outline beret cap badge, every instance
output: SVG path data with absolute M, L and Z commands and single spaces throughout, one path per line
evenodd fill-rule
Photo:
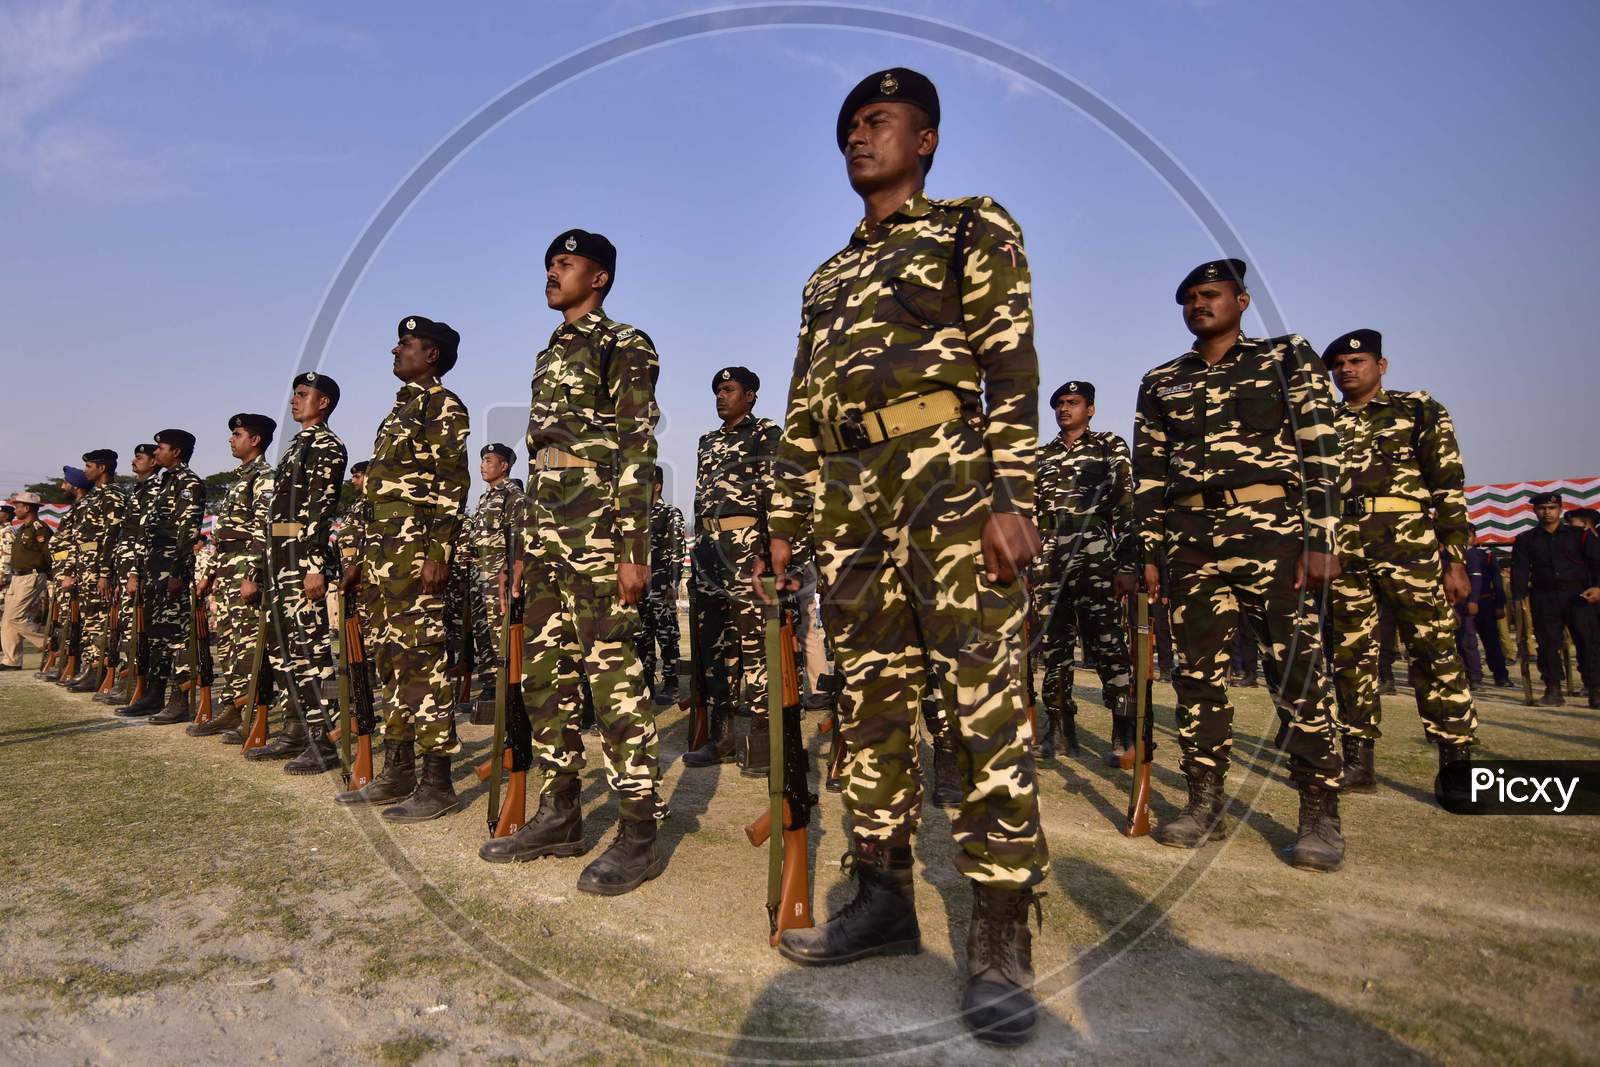
M 1352 337 L 1349 342 L 1349 346 L 1353 350 L 1361 348 L 1361 342 L 1359 338 Z
M 576 251 L 578 244 L 576 237 L 569 235 L 566 239 L 563 246 L 568 252 Z
M 1207 265 L 1205 272 L 1205 277 L 1212 280 L 1216 279 L 1218 275 L 1218 269 L 1216 263 L 1212 263 Z
M 405 327 L 408 331 L 416 328 L 416 323 L 415 319 L 407 319 L 405 323 Z
M 884 74 L 879 84 L 879 90 L 882 94 L 891 96 L 897 93 L 899 89 L 899 84 L 892 71 Z

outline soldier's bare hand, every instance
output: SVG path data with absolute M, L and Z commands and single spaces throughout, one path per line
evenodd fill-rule
M 243 602 L 247 604 L 254 604 L 259 594 L 259 584 L 248 578 L 241 579 L 240 590 L 240 597 Z
M 1120 598 L 1129 596 L 1136 592 L 1138 587 L 1137 576 L 1131 572 L 1114 574 L 1113 583 L 1114 595 Z
M 448 578 L 449 568 L 447 563 L 434 560 L 425 560 L 422 565 L 421 574 L 422 591 L 426 594 L 440 594 L 444 589 Z
M 131 574 L 126 578 L 125 588 L 126 592 L 130 597 L 134 595 L 138 592 L 139 585 L 137 575 Z
M 303 581 L 303 589 L 307 597 L 314 602 L 325 598 L 327 591 L 326 578 L 322 572 L 318 570 L 307 573 Z
M 625 606 L 637 605 L 642 599 L 649 580 L 649 567 L 645 564 L 618 562 L 618 586 L 621 603 Z
M 769 538 L 768 553 L 772 562 L 771 573 L 781 576 L 777 580 L 777 588 L 781 591 L 797 591 L 801 586 L 798 578 L 789 574 L 792 557 L 792 549 L 789 541 L 784 538 Z M 762 579 L 769 572 L 765 560 L 758 554 L 752 564 L 751 577 L 752 587 L 757 598 L 762 603 L 771 603 L 766 596 Z
M 511 597 L 514 599 L 523 595 L 524 561 L 520 558 L 514 562 L 510 591 Z
M 986 576 L 990 582 L 1005 585 L 1012 583 L 1026 564 L 1039 556 L 1041 543 L 1037 528 L 1031 518 L 1019 513 L 994 512 L 986 520 L 981 537 L 981 542 Z
M 1319 590 L 1328 586 L 1340 573 L 1340 565 L 1336 554 L 1305 550 L 1296 562 L 1294 590 L 1298 591 L 1305 588 Z
M 203 600 L 209 596 L 212 588 L 212 578 L 207 578 L 200 581 L 197 585 L 196 590 L 196 594 L 198 598 Z
M 1600 586 L 1585 589 L 1580 595 L 1582 599 L 1591 604 L 1600 603 Z
M 1443 577 L 1443 589 L 1448 603 L 1455 607 L 1470 596 L 1472 586 L 1464 563 L 1452 562 L 1446 568 Z
M 353 595 L 359 583 L 359 566 L 354 563 L 345 567 L 342 575 L 341 584 L 342 589 L 346 596 Z
M 111 597 L 112 585 L 110 578 L 102 577 L 97 581 L 96 590 L 98 596 L 104 599 Z
M 170 598 L 175 598 L 182 592 L 184 583 L 180 577 L 175 576 L 169 578 L 167 584 L 167 596 Z
M 1143 568 L 1146 590 L 1152 595 L 1157 594 L 1160 589 L 1160 571 L 1156 564 L 1145 564 Z
M 70 576 L 62 577 L 61 586 L 64 590 L 69 590 L 75 588 L 77 584 L 77 578 Z

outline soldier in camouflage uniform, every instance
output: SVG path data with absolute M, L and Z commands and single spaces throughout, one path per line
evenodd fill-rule
M 84 503 L 91 484 L 81 469 L 64 465 L 60 487 L 69 497 L 69 509 L 60 519 L 51 542 L 51 565 L 48 589 L 50 606 L 57 617 L 48 649 L 57 655 L 48 671 L 38 672 L 36 676 L 66 686 L 76 678 L 66 674 L 71 643 L 72 585 L 76 585 L 77 563 L 81 553 L 78 535 L 85 511 Z M 79 598 L 80 624 L 82 602 Z
M 364 490 L 369 461 L 363 460 L 352 464 L 348 470 L 350 484 L 356 492 L 355 498 L 342 508 L 336 521 L 335 543 L 339 557 L 341 570 L 359 563 L 360 549 L 366 528 L 370 521 L 371 509 Z
M 1466 758 L 1475 736 L 1476 713 L 1455 639 L 1458 625 L 1453 607 L 1471 593 L 1465 555 L 1471 536 L 1464 490 L 1464 471 L 1449 413 L 1426 392 L 1397 392 L 1382 388 L 1387 366 L 1378 331 L 1362 329 L 1336 339 L 1322 357 L 1343 397 L 1334 421 L 1341 437 L 1344 477 L 1339 547 L 1341 572 L 1331 588 L 1327 621 L 1343 735 L 1344 791 L 1375 792 L 1374 743 L 1381 733 L 1376 632 L 1380 602 L 1392 607 L 1399 636 L 1409 654 L 1411 681 L 1427 738 L 1439 747 L 1440 766 Z
M 523 700 L 531 723 L 535 760 L 545 779 L 538 812 L 518 834 L 488 842 L 479 854 L 489 861 L 524 860 L 546 855 L 573 856 L 584 851 L 578 777 L 584 756 L 569 727 L 582 672 L 591 686 L 610 787 L 619 798 L 618 834 L 607 850 L 580 874 L 578 890 L 604 895 L 624 894 L 664 871 L 668 856 L 656 845 L 658 733 L 631 635 L 649 580 L 649 519 L 655 443 L 657 355 L 645 333 L 607 317 L 601 305 L 614 279 L 616 249 L 604 236 L 571 229 L 553 239 L 545 255 L 547 304 L 564 317 L 535 363 L 527 443 L 530 465 L 521 547 L 512 579 L 513 593 L 525 592 Z
M 753 371 L 737 366 L 720 369 L 710 381 L 721 426 L 701 436 L 698 445 L 694 513 L 696 528 L 692 575 L 698 597 L 703 681 L 710 712 L 710 734 L 705 746 L 684 755 L 685 767 L 712 766 L 734 757 L 733 716 L 749 717 L 749 725 L 737 747 L 742 775 L 764 777 L 768 768 L 767 687 L 763 613 L 748 584 L 752 562 L 767 555 L 766 528 L 773 464 L 781 431 L 775 422 L 752 414 L 760 383 Z
M 648 688 L 656 706 L 670 706 L 678 701 L 678 667 L 680 640 L 678 621 L 678 597 L 685 544 L 685 523 L 681 510 L 662 499 L 664 472 L 658 464 L 654 469 L 654 483 L 650 519 L 650 585 L 641 613 L 641 620 L 635 641 Z M 660 652 L 662 683 L 657 688 L 657 648 Z
M 118 459 L 117 453 L 108 449 L 97 449 L 83 454 L 85 475 L 93 485 L 84 503 L 84 517 L 78 533 L 80 559 L 72 582 L 79 587 L 82 616 L 82 673 L 68 685 L 71 691 L 93 693 L 99 688 L 109 664 L 107 652 L 112 596 L 115 590 L 112 562 L 112 551 L 126 506 L 126 494 L 113 482 Z
M 324 686 L 335 679 L 327 602 L 327 579 L 338 572 L 330 538 L 347 460 L 345 445 L 326 423 L 339 402 L 340 386 L 330 375 L 305 371 L 292 381 L 291 414 L 301 428 L 284 449 L 272 477 L 270 492 L 259 495 L 249 569 L 241 591 L 248 602 L 267 596 L 268 624 L 267 649 L 274 675 L 275 710 L 282 727 L 267 744 L 245 753 L 251 761 L 286 759 L 285 773 L 299 775 L 317 774 L 338 766 L 338 753 L 328 736 L 333 725 L 323 699 Z
M 911 848 L 920 802 L 917 730 L 922 691 L 931 666 L 957 733 L 964 799 L 952 818 L 957 868 L 974 886 L 962 1017 L 980 1039 L 1013 1045 L 1029 1038 L 1036 1020 L 1028 916 L 1048 864 L 1027 725 L 1022 674 L 1023 568 L 1040 550 L 1031 512 L 1038 383 L 1028 267 L 1018 223 L 989 197 L 932 200 L 923 189 L 938 141 L 939 98 L 930 80 L 896 67 L 867 77 L 847 96 L 836 123 L 837 144 L 866 213 L 845 248 L 820 265 L 807 283 L 770 519 L 772 568 L 787 576 L 793 539 L 811 529 L 842 690 L 838 715 L 848 755 L 844 786 L 857 898 L 821 927 L 783 932 L 779 952 L 802 965 L 838 964 L 872 955 L 919 952 Z
M 402 382 L 392 409 L 380 425 L 365 478 L 364 497 L 368 505 L 356 563 L 345 567 L 343 583 L 347 595 L 359 587 L 364 639 L 375 676 L 374 700 L 383 704 L 384 768 L 366 787 L 338 794 L 340 804 L 379 803 L 406 798 L 403 803 L 381 811 L 386 820 L 408 822 L 432 819 L 456 810 L 458 803 L 451 777 L 451 755 L 460 748 L 453 726 L 454 693 L 447 669 L 443 593 L 470 483 L 466 449 L 470 428 L 466 405 L 439 380 L 457 361 L 459 334 L 445 323 L 410 315 L 398 323 L 392 373 Z M 422 774 L 415 773 L 416 753 L 422 754 Z
M 273 440 L 277 422 L 266 415 L 240 412 L 228 420 L 230 452 L 239 463 L 215 515 L 213 534 L 214 558 L 211 578 L 199 580 L 198 595 L 212 598 L 214 609 L 209 619 L 213 638 L 213 697 L 222 710 L 208 722 L 188 725 L 186 732 L 193 736 L 212 736 L 240 730 L 249 693 L 251 668 L 261 606 L 258 600 L 245 601 L 241 586 L 258 567 L 251 545 L 259 540 L 258 511 L 260 502 L 271 493 L 273 471 L 262 455 Z
M 1291 861 L 1298 867 L 1329 872 L 1341 866 L 1344 851 L 1336 796 L 1342 767 L 1334 733 L 1334 698 L 1323 660 L 1315 606 L 1307 593 L 1323 588 L 1339 572 L 1334 547 L 1339 501 L 1339 459 L 1331 393 L 1316 354 L 1300 336 L 1248 339 L 1238 329 L 1250 299 L 1244 287 L 1245 263 L 1230 259 L 1203 263 L 1184 278 L 1175 296 L 1196 343 L 1188 352 L 1147 372 L 1138 391 L 1134 447 L 1135 509 L 1149 589 L 1159 581 L 1157 560 L 1165 556 L 1177 660 L 1174 683 L 1188 803 L 1178 817 L 1164 822 L 1153 834 L 1160 844 L 1192 848 L 1224 835 L 1223 814 L 1233 712 L 1226 690 L 1235 629 L 1247 623 L 1264 648 L 1269 679 L 1279 684 L 1278 701 L 1290 714 L 1286 738 L 1291 777 L 1300 792 L 1299 830 Z
M 501 443 L 491 443 L 480 450 L 480 474 L 486 484 L 475 508 L 462 528 L 463 551 L 458 559 L 466 573 L 465 592 L 471 599 L 473 655 L 479 695 L 477 715 L 487 714 L 490 723 L 494 712 L 498 673 L 499 576 L 506 567 L 506 531 L 520 494 L 508 476 L 516 457 L 511 447 Z
M 194 546 L 200 538 L 205 506 L 205 486 L 188 466 L 196 442 L 192 434 L 179 429 L 168 429 L 157 433 L 155 458 L 162 468 L 158 473 L 143 528 L 144 540 L 138 581 L 146 596 L 146 624 L 150 639 L 152 678 L 148 684 L 151 690 L 166 690 L 164 706 L 150 714 L 149 723 L 167 725 L 188 721 L 193 716 L 185 687 L 190 671 L 188 652 L 194 580 Z
M 119 630 L 118 667 L 125 673 L 122 681 L 109 692 L 95 695 L 94 700 L 118 708 L 126 706 L 131 702 L 137 672 L 137 650 L 133 629 L 134 596 L 128 592 L 126 583 L 137 571 L 143 543 L 143 528 L 151 494 L 156 483 L 155 474 L 159 467 L 154 458 L 155 444 L 141 443 L 135 447 L 130 466 L 137 480 L 127 493 L 122 522 L 112 542 L 109 561 L 112 581 L 124 589 L 120 595 L 123 617 Z
M 1131 666 L 1118 599 L 1133 590 L 1137 545 L 1133 532 L 1131 459 L 1126 441 L 1111 432 L 1095 432 L 1088 426 L 1094 414 L 1095 388 L 1092 383 L 1075 379 L 1060 386 L 1050 397 L 1060 433 L 1040 448 L 1035 496 L 1036 513 L 1044 543 L 1045 582 L 1034 593 L 1044 601 L 1040 614 L 1046 620 L 1038 652 L 1044 668 L 1043 707 L 1046 719 L 1039 751 L 1042 758 L 1054 756 L 1053 736 L 1059 726 L 1068 752 L 1077 752 L 1073 690 L 1073 659 L 1080 632 L 1085 652 L 1092 658 L 1103 688 L 1103 701 L 1112 712 L 1112 746 L 1105 759 L 1113 766 L 1132 742 L 1133 722 L 1125 702 L 1131 683 Z

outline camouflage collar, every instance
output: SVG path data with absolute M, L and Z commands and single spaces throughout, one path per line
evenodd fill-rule
M 597 308 L 570 323 L 564 322 L 555 329 L 552 334 L 552 342 L 566 332 L 570 330 L 584 335 L 588 335 L 603 325 L 607 321 L 602 308 Z
M 912 221 L 923 218 L 931 212 L 932 205 L 924 190 L 920 189 L 885 220 L 883 225 L 888 225 L 897 220 Z M 852 235 L 852 243 L 863 244 L 869 239 L 874 226 L 868 219 L 863 218 L 857 225 Z
M 719 425 L 713 429 L 713 433 L 722 434 L 732 434 L 755 425 L 759 421 L 753 412 L 748 412 L 736 423 L 730 427 Z
M 1387 406 L 1394 402 L 1392 394 L 1381 386 L 1376 393 L 1360 406 L 1353 405 L 1342 399 L 1338 400 L 1337 411 L 1361 412 L 1374 405 Z
M 414 382 L 404 383 L 397 392 L 396 397 L 397 403 L 408 399 L 422 393 L 426 393 L 439 384 L 438 377 L 430 376 Z
M 255 459 L 239 463 L 236 467 L 233 473 L 236 475 L 241 475 L 253 469 L 265 469 L 267 465 L 264 455 L 258 455 Z
M 1241 332 L 1235 340 L 1227 353 L 1219 363 L 1226 362 L 1234 350 L 1258 347 L 1264 343 L 1262 339 L 1250 338 Z M 1198 351 L 1197 346 L 1191 345 L 1190 349 L 1180 357 L 1180 361 L 1192 358 L 1204 361 Z

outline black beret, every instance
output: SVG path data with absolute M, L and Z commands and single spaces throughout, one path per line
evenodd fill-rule
M 453 368 L 457 360 L 460 335 L 446 323 L 414 315 L 400 320 L 397 329 L 397 337 L 402 339 L 408 334 L 434 343 L 440 352 L 436 370 L 441 376 Z
M 83 462 L 92 462 L 108 468 L 115 468 L 118 461 L 118 453 L 109 449 L 95 449 L 82 454 Z
M 940 120 L 940 107 L 938 93 L 932 81 L 919 72 L 900 66 L 871 74 L 858 83 L 846 97 L 841 107 L 836 124 L 836 140 L 839 151 L 844 152 L 850 124 L 858 110 L 868 104 L 878 102 L 898 102 L 916 105 L 926 112 L 932 126 L 937 130 Z
M 155 434 L 154 439 L 157 444 L 165 444 L 176 448 L 185 453 L 192 453 L 196 440 L 193 434 L 181 429 L 165 429 Z
M 328 375 L 313 371 L 308 371 L 302 373 L 294 378 L 291 384 L 292 388 L 304 385 L 311 387 L 321 393 L 328 398 L 332 406 L 337 406 L 340 396 L 340 388 L 336 380 Z
M 1323 352 L 1321 358 L 1325 365 L 1331 367 L 1333 359 L 1338 355 L 1351 352 L 1361 352 L 1369 354 L 1376 358 L 1382 355 L 1381 344 L 1382 336 L 1379 331 L 1368 329 L 1358 329 L 1342 335 L 1329 344 Z
M 143 443 L 135 446 L 134 451 L 135 455 L 153 456 L 155 451 L 155 445 L 152 443 Z
M 1230 258 L 1206 262 L 1199 265 L 1188 273 L 1178 287 L 1175 298 L 1178 304 L 1184 304 L 1184 296 L 1188 289 L 1201 283 L 1223 280 L 1234 281 L 1242 291 L 1245 287 L 1244 281 L 1247 271 L 1247 265 L 1243 260 Z
M 368 469 L 370 464 L 370 460 L 362 460 L 351 465 L 348 470 L 349 475 L 352 477 L 365 474 Z
M 603 235 L 575 228 L 565 231 L 554 238 L 547 249 L 544 259 L 544 265 L 547 270 L 556 256 L 565 253 L 581 255 L 591 260 L 615 277 L 616 250 L 613 244 Z
M 1566 516 L 1569 520 L 1574 518 L 1583 519 L 1600 526 L 1600 512 L 1592 508 L 1578 508 L 1566 511 Z
M 1553 502 L 1558 504 L 1562 502 L 1562 495 L 1560 491 L 1550 491 L 1531 495 L 1529 499 L 1530 506 L 1538 507 Z
M 237 413 L 228 422 L 228 427 L 230 431 L 241 428 L 262 438 L 264 443 L 270 441 L 274 435 L 277 423 L 271 418 L 262 414 L 252 413 Z
M 492 443 L 483 447 L 480 451 L 480 459 L 490 454 L 497 455 L 509 464 L 514 464 L 516 460 L 515 452 L 507 445 L 500 443 Z
M 740 383 L 744 388 L 750 391 L 759 391 L 760 385 L 760 377 L 747 368 L 740 366 L 729 366 L 715 373 L 711 384 L 714 393 L 722 382 L 733 381 Z
M 1093 384 L 1085 381 L 1074 380 L 1066 383 L 1057 388 L 1051 395 L 1049 401 L 1051 408 L 1055 407 L 1058 400 L 1062 397 L 1068 395 L 1079 395 L 1084 397 L 1087 404 L 1091 405 L 1095 404 L 1095 388 Z

